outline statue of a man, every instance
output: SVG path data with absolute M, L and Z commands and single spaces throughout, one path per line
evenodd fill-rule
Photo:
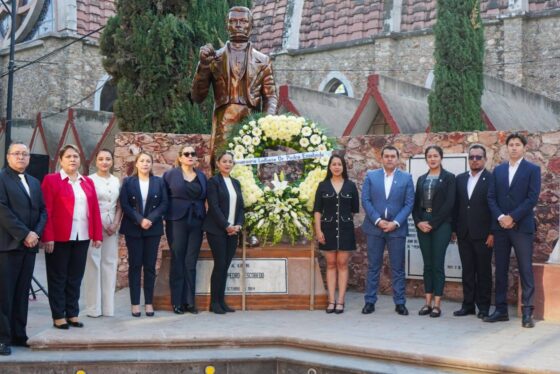
M 246 7 L 234 6 L 229 11 L 227 21 L 227 28 L 230 39 L 223 48 L 216 51 L 210 43 L 200 47 L 198 66 L 192 83 L 191 96 L 193 101 L 199 103 L 203 102 L 212 84 L 214 95 L 214 108 L 212 124 L 212 135 L 210 147 L 212 155 L 224 142 L 230 127 L 252 113 L 260 111 L 270 114 L 276 114 L 278 102 L 270 58 L 264 54 L 254 49 L 249 41 L 249 37 L 252 29 L 252 12 Z

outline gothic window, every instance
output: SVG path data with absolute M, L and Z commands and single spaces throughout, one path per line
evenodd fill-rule
M 319 86 L 319 91 L 337 94 L 346 96 L 350 97 L 354 97 L 354 94 L 352 86 L 350 82 L 341 72 L 337 71 L 331 71 L 322 81 Z
M 328 83 L 326 87 L 326 91 L 330 93 L 340 94 L 346 96 L 348 96 L 348 91 L 344 84 L 339 80 L 335 78 L 336 79 L 333 79 Z

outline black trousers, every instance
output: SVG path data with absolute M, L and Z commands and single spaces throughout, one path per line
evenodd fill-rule
M 73 318 L 79 316 L 79 306 L 80 288 L 85 269 L 87 258 L 87 253 L 90 241 L 88 240 L 83 240 L 79 241 L 55 242 L 53 252 L 49 254 L 45 253 L 47 278 L 49 298 L 49 302 L 53 319 Z
M 26 250 L 15 250 L 17 251 L 0 252 L 0 343 L 7 344 L 12 344 L 13 341 L 23 342 L 27 340 L 26 328 L 27 322 L 29 293 L 35 262 L 36 253 Z
M 171 253 L 171 262 L 169 279 L 172 305 L 178 305 L 187 304 L 191 306 L 195 306 L 196 267 L 202 241 L 202 231 L 201 227 L 202 223 L 200 220 L 196 220 L 195 224 L 189 224 L 187 216 L 183 219 L 172 221 L 167 221 L 168 233 L 168 241 L 170 241 Z
M 492 249 L 487 247 L 484 240 L 478 240 L 470 239 L 468 236 L 464 238 L 458 238 L 458 244 L 462 267 L 463 304 L 463 308 L 468 309 L 475 309 L 475 304 L 479 311 L 488 312 L 491 304 L 492 278 Z
M 238 240 L 238 235 L 229 236 L 225 234 L 216 235 L 216 234 L 207 233 L 207 238 L 214 260 L 214 265 L 211 277 L 211 303 L 224 304 L 225 293 L 228 271 L 237 248 Z
M 128 275 L 131 305 L 140 305 L 140 295 L 142 272 L 144 276 L 144 282 L 143 284 L 145 304 L 152 304 L 156 274 L 156 263 L 161 236 L 133 237 L 125 235 L 125 240 L 128 251 L 129 272 Z
M 522 290 L 522 308 L 531 310 L 533 306 L 533 299 L 535 290 L 534 277 L 532 267 L 532 259 L 534 234 L 522 233 L 514 229 L 507 230 L 499 230 L 494 234 L 495 268 L 495 294 L 496 311 L 503 313 L 508 313 L 507 300 L 508 280 L 511 248 L 513 246 L 517 260 Z

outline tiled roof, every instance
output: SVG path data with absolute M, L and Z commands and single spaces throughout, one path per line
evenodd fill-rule
M 480 7 L 481 17 L 486 19 L 495 17 L 506 12 L 508 8 L 508 0 L 481 0 Z
M 304 3 L 302 19 L 300 31 L 300 48 L 307 48 L 361 39 L 376 35 L 383 27 L 383 0 L 311 0 Z
M 279 50 L 282 48 L 282 44 L 286 11 L 288 0 L 253 0 L 253 32 L 252 39 L 256 44 L 256 48 L 265 53 Z
M 109 17 L 113 16 L 115 12 L 115 0 L 77 0 L 77 24 L 78 34 L 85 35 L 105 25 Z M 98 38 L 100 33 L 96 33 L 90 36 L 93 38 Z
M 436 0 L 403 0 L 401 18 L 401 31 L 403 32 L 424 29 L 432 27 L 435 23 L 436 17 Z

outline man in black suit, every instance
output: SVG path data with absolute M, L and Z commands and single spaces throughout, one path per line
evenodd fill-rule
M 11 345 L 27 347 L 27 338 L 26 329 L 28 309 L 28 297 L 33 273 L 39 238 L 45 225 L 47 216 L 39 181 L 25 172 L 30 160 L 29 150 L 24 143 L 13 143 L 8 147 L 7 158 L 7 167 L 0 172 L 0 355 L 11 355 Z
M 459 252 L 462 265 L 462 271 L 463 301 L 461 309 L 454 312 L 454 316 L 464 316 L 477 313 L 475 307 L 478 307 L 478 319 L 488 316 L 491 301 L 492 281 L 492 271 L 491 262 L 492 258 L 493 236 L 491 232 L 491 214 L 487 199 L 488 187 L 493 175 L 485 169 L 486 157 L 486 150 L 481 144 L 474 144 L 469 147 L 468 153 L 470 170 L 457 176 L 456 181 L 455 217 L 453 223 L 455 235 L 458 240 Z

